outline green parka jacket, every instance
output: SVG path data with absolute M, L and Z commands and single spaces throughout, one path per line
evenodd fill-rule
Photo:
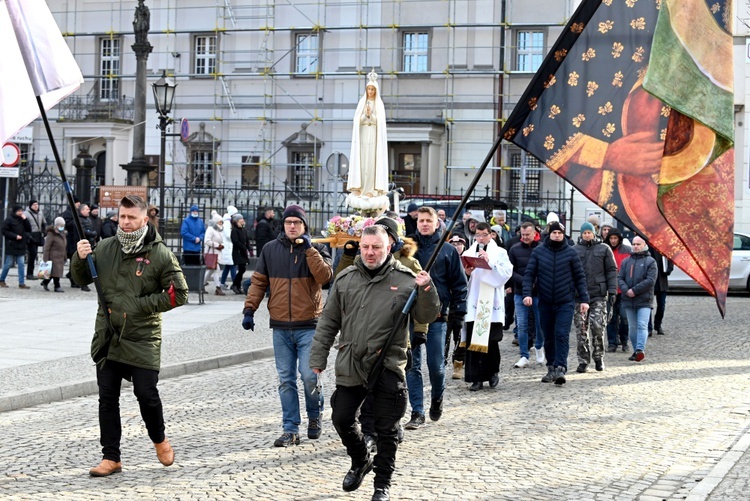
M 361 260 L 357 260 L 354 265 L 341 272 L 336 279 L 317 325 L 310 356 L 310 367 L 324 370 L 327 365 L 328 354 L 336 336 L 341 331 L 335 367 L 337 385 L 348 386 L 367 385 L 367 379 L 382 348 L 401 312 L 415 284 L 415 274 L 389 255 L 386 264 L 375 277 L 371 278 Z M 436 318 L 440 310 L 440 301 L 435 285 L 431 282 L 425 287 L 420 287 L 411 313 L 415 322 L 430 323 Z M 396 373 L 404 381 L 407 356 L 408 326 L 406 322 L 390 347 L 384 362 L 384 367 Z
M 150 223 L 142 251 L 132 255 L 125 254 L 117 237 L 102 240 L 93 252 L 93 258 L 107 305 L 111 313 L 111 321 L 116 333 L 111 342 L 106 359 L 146 369 L 159 370 L 162 338 L 161 325 L 161 313 L 182 305 L 187 301 L 188 288 L 180 266 L 175 256 L 166 246 Z M 91 348 L 92 359 L 105 344 L 109 335 L 104 314 L 100 305 L 97 314 Z M 87 285 L 93 281 L 85 260 L 81 260 L 75 252 L 71 264 L 71 274 L 76 284 Z M 168 292 L 174 284 L 173 295 Z

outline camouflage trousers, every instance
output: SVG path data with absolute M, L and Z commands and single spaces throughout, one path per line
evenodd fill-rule
M 579 364 L 590 364 L 592 360 L 602 360 L 604 352 L 604 338 L 608 321 L 607 312 L 607 301 L 604 299 L 592 301 L 589 305 L 590 307 L 585 317 L 580 314 L 580 304 L 576 304 L 574 320 L 577 342 L 577 355 Z

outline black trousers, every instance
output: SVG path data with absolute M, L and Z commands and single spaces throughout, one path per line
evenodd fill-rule
M 495 322 L 490 324 L 490 329 L 488 347 L 488 353 L 467 350 L 471 343 L 474 321 L 465 323 L 467 332 L 466 343 L 467 347 L 464 368 L 464 377 L 466 382 L 481 382 L 490 381 L 491 377 L 499 371 L 501 356 L 498 343 L 503 339 L 503 324 Z
M 233 281 L 232 286 L 237 288 L 241 290 L 242 286 L 243 276 L 246 270 L 246 264 L 237 264 L 237 272 Z
M 27 265 L 26 277 L 34 277 L 34 273 L 35 263 L 38 253 L 38 247 L 36 243 L 30 242 L 27 245 L 28 256 Z M 18 270 L 20 274 L 23 270 Z
M 396 452 L 398 447 L 397 424 L 404 414 L 407 404 L 407 394 L 406 383 L 395 372 L 385 369 L 372 394 L 372 410 L 374 422 L 374 430 L 377 435 L 377 453 L 374 459 L 375 478 L 374 483 L 375 487 L 388 487 L 395 467 Z M 349 387 L 338 385 L 331 397 L 332 419 L 333 424 L 355 466 L 363 463 L 367 457 L 368 451 L 356 420 L 356 414 L 368 395 L 368 389 L 364 386 Z
M 158 377 L 158 371 L 140 368 L 117 362 L 107 361 L 102 369 L 97 368 L 97 381 L 99 389 L 99 410 L 100 440 L 102 447 L 103 458 L 118 462 L 120 458 L 121 423 L 119 401 L 122 379 L 132 380 L 134 393 L 138 400 L 142 418 L 146 426 L 151 442 L 160 443 L 165 439 L 165 430 L 162 403 L 157 389 Z

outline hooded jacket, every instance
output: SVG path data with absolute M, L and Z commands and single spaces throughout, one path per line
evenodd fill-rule
M 338 333 L 340 333 L 335 366 L 336 384 L 349 387 L 365 385 L 382 348 L 415 285 L 415 274 L 395 260 L 392 256 L 388 256 L 385 264 L 376 276 L 371 278 L 361 259 L 342 272 L 334 283 L 317 326 L 311 349 L 310 368 L 326 369 L 330 349 Z M 435 288 L 432 282 L 425 287 L 419 287 L 415 303 L 411 311 L 414 321 L 427 324 L 433 321 L 440 310 L 440 301 Z M 404 382 L 407 357 L 407 344 L 409 336 L 408 323 L 404 323 L 398 332 L 385 357 L 384 368 L 397 374 Z
M 590 242 L 580 238 L 577 244 L 574 248 L 577 252 L 582 264 L 585 274 L 589 296 L 591 301 L 602 300 L 606 299 L 608 294 L 616 294 L 617 290 L 617 273 L 618 269 L 611 248 L 607 245 L 602 243 L 598 237 L 594 237 Z
M 176 257 L 167 247 L 153 226 L 149 224 L 142 251 L 136 254 L 124 254 L 118 238 L 109 238 L 102 241 L 93 251 L 93 258 L 98 274 L 101 287 L 115 332 L 108 350 L 107 359 L 146 369 L 160 370 L 160 360 L 162 336 L 162 326 L 161 314 L 186 303 L 188 295 L 188 287 Z M 92 359 L 104 345 L 109 334 L 104 313 L 99 305 L 95 325 L 95 332 L 91 346 Z M 72 255 L 71 272 L 74 281 L 81 285 L 91 284 L 92 280 L 86 261 L 79 258 L 77 251 Z M 168 291 L 173 284 L 173 297 Z
M 181 227 L 181 234 L 183 241 L 183 251 L 198 253 L 202 250 L 202 246 L 201 242 L 196 243 L 195 241 L 196 237 L 203 241 L 205 234 L 205 228 L 204 221 L 199 217 L 193 217 L 189 214 L 183 221 Z
M 330 282 L 332 275 L 332 262 L 331 257 L 324 245 L 316 244 L 305 250 L 301 244 L 294 244 L 283 231 L 277 238 L 264 246 L 251 279 L 251 285 L 245 302 L 243 313 L 255 312 L 264 298 L 267 289 L 271 289 L 267 305 L 270 315 L 270 327 L 288 329 L 314 328 L 323 308 L 322 285 Z
M 656 261 L 649 254 L 648 249 L 637 253 L 631 253 L 630 257 L 624 260 L 618 273 L 618 283 L 622 292 L 621 299 L 622 300 L 621 307 L 637 309 L 644 308 L 650 308 L 654 295 L 654 288 L 658 273 Z M 636 297 L 628 297 L 626 292 L 632 289 Z

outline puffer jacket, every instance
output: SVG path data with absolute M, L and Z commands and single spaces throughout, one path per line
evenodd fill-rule
M 243 313 L 255 312 L 264 298 L 267 289 L 271 289 L 267 305 L 270 315 L 270 327 L 287 329 L 314 328 L 323 308 L 322 285 L 330 282 L 333 273 L 331 256 L 323 245 L 315 244 L 310 249 L 304 249 L 302 245 L 291 242 L 283 231 L 276 239 L 266 244 L 262 250 L 251 279 L 251 284 L 244 306 Z
M 447 244 L 442 246 L 432 268 L 430 270 L 430 275 L 438 291 L 441 302 L 441 311 L 437 321 L 446 321 L 448 308 L 453 313 L 465 316 L 467 309 L 466 301 L 468 290 L 468 284 L 465 272 L 459 254 L 452 245 Z M 418 248 L 415 257 L 424 269 L 437 244 L 441 238 L 440 233 L 436 232 L 429 236 L 424 236 L 418 233 L 411 237 L 417 242 Z
M 310 368 L 324 370 L 327 366 L 327 358 L 336 336 L 340 332 L 338 351 L 335 364 L 336 384 L 349 387 L 365 385 L 377 359 L 415 284 L 414 274 L 389 255 L 385 264 L 376 276 L 371 278 L 361 259 L 345 270 L 337 277 L 317 326 L 310 354 Z M 434 320 L 440 309 L 440 301 L 435 286 L 431 283 L 424 287 L 420 287 L 411 313 L 415 322 L 428 323 Z M 409 333 L 406 322 L 385 354 L 384 368 L 394 372 L 404 381 L 407 358 L 406 350 Z
M 205 225 L 203 220 L 199 217 L 193 217 L 189 214 L 183 221 L 181 225 L 181 233 L 183 244 L 183 251 L 193 252 L 197 253 L 201 251 L 202 246 L 200 242 L 196 243 L 194 239 L 198 238 L 202 241 L 205 235 Z
M 617 265 L 611 249 L 608 245 L 601 243 L 597 236 L 593 240 L 586 241 L 581 238 L 574 248 L 577 252 L 582 264 L 586 278 L 589 296 L 591 301 L 606 299 L 608 294 L 617 294 Z
M 630 257 L 626 258 L 623 262 L 618 273 L 618 283 L 622 293 L 621 296 L 622 300 L 621 307 L 637 309 L 651 307 L 654 295 L 654 289 L 658 271 L 656 262 L 649 254 L 648 250 L 636 253 L 631 253 Z M 636 297 L 628 297 L 626 292 L 632 289 Z
M 555 304 L 563 304 L 575 301 L 575 293 L 578 293 L 580 303 L 590 303 L 584 271 L 577 253 L 565 240 L 561 242 L 552 242 L 548 236 L 542 244 L 536 247 L 532 253 L 524 275 L 523 290 L 523 297 L 531 297 L 534 284 L 536 284 L 540 301 Z
M 138 254 L 124 254 L 118 238 L 106 238 L 94 249 L 93 256 L 107 308 L 111 311 L 111 322 L 116 334 L 112 339 L 106 359 L 146 369 L 159 370 L 162 338 L 161 325 L 161 313 L 182 305 L 187 301 L 188 289 L 184 276 L 176 258 L 163 242 L 153 226 L 149 224 L 143 248 Z M 91 354 L 94 359 L 104 345 L 109 335 L 104 314 L 99 305 L 91 348 Z M 85 260 L 81 260 L 76 252 L 72 256 L 71 267 L 72 278 L 77 284 L 86 285 L 93 281 Z M 173 284 L 174 296 L 170 295 L 168 291 Z

